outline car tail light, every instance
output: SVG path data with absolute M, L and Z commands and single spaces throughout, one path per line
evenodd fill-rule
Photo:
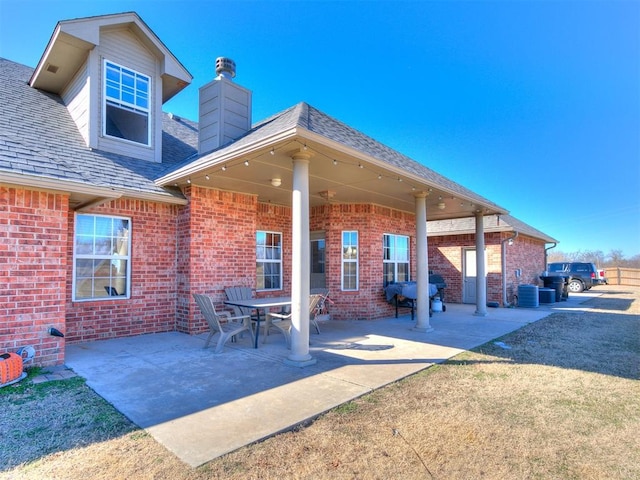
M 596 278 L 596 276 L 595 272 L 591 272 L 591 278 L 593 278 L 591 279 Z

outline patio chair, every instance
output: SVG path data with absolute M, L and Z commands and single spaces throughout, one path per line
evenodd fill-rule
M 292 312 L 282 314 L 280 313 L 267 313 L 264 328 L 263 343 L 265 343 L 271 327 L 275 327 L 282 332 L 285 338 L 288 348 L 291 348 Z M 309 301 L 309 322 L 314 325 L 318 334 L 321 334 L 315 318 L 316 307 L 323 297 L 321 294 L 311 294 Z
M 240 286 L 234 286 L 225 288 L 225 293 L 228 300 L 241 300 L 253 298 L 253 293 L 250 287 Z M 242 316 L 249 315 L 252 320 L 256 320 L 256 314 L 255 316 L 250 308 L 232 306 L 236 316 Z
M 328 310 L 327 303 L 333 304 L 333 301 L 329 297 L 329 289 L 323 288 L 317 288 L 311 290 L 310 294 L 317 294 L 321 297 L 316 306 L 315 310 L 311 314 L 311 322 L 315 327 L 318 334 L 320 334 L 319 323 L 322 318 L 327 318 Z
M 210 296 L 199 294 L 193 294 L 194 298 L 209 326 L 210 332 L 204 346 L 206 350 L 212 338 L 216 333 L 220 334 L 216 348 L 214 353 L 221 353 L 225 344 L 228 340 L 245 331 L 249 332 L 253 345 L 254 339 L 254 333 L 252 328 L 250 315 L 233 316 L 228 312 L 225 311 L 217 312 Z

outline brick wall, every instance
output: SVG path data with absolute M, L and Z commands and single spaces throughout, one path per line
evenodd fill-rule
M 183 191 L 189 199 L 189 204 L 182 209 L 179 216 L 178 226 L 178 295 L 177 330 L 192 334 L 207 330 L 206 323 L 192 297 L 193 292 L 211 295 L 216 298 L 221 307 L 225 297 L 224 289 L 229 286 L 240 285 L 255 287 L 255 235 L 257 224 L 257 197 L 252 195 L 228 192 L 194 186 L 190 186 Z
M 184 192 L 190 201 L 186 206 L 175 206 L 136 200 L 119 199 L 86 212 L 130 217 L 132 222 L 132 295 L 130 299 L 107 299 L 98 301 L 72 302 L 72 280 L 74 218 L 65 195 L 0 186 L 0 231 L 1 295 L 5 301 L 0 308 L 3 318 L 0 328 L 0 350 L 11 351 L 28 344 L 35 347 L 39 366 L 63 362 L 65 344 L 124 336 L 175 330 L 193 334 L 206 331 L 206 325 L 192 298 L 192 292 L 214 295 L 221 305 L 225 298 L 224 288 L 233 285 L 244 285 L 255 289 L 255 231 L 260 230 L 283 232 L 283 289 L 278 294 L 289 295 L 291 286 L 291 208 L 260 203 L 255 196 L 190 186 Z M 327 287 L 334 302 L 330 309 L 334 319 L 371 319 L 394 315 L 394 308 L 384 300 L 382 285 L 382 236 L 386 233 L 410 236 L 411 278 L 416 276 L 415 226 L 413 214 L 369 204 L 328 204 L 311 210 L 310 228 L 325 231 Z M 448 285 L 445 295 L 447 302 L 462 302 L 462 265 L 464 248 L 475 248 L 474 235 L 429 237 L 429 268 L 443 275 Z M 507 286 L 510 302 L 520 283 L 539 283 L 538 275 L 544 268 L 544 242 L 521 235 L 507 249 Z M 345 230 L 359 231 L 359 291 L 341 292 L 341 233 Z M 488 289 L 488 300 L 502 303 L 501 242 L 510 236 L 510 232 L 486 233 Z M 64 339 L 48 335 L 48 327 L 54 327 L 66 334 Z M 258 292 L 257 296 L 273 296 L 274 292 Z M 514 275 L 517 268 L 523 273 L 519 278 Z
M 55 193 L 0 186 L 0 299 L 0 352 L 14 351 L 22 346 L 33 346 L 36 352 L 35 365 L 54 365 L 62 362 L 64 358 L 65 339 L 48 335 L 50 326 L 65 332 L 65 287 L 67 264 L 66 256 L 68 229 L 68 196 Z
M 517 295 L 518 286 L 522 284 L 534 284 L 541 287 L 543 284 L 539 277 L 546 268 L 545 261 L 545 243 L 541 240 L 526 236 L 520 235 L 514 241 L 513 245 L 507 246 L 506 267 L 505 271 L 506 275 L 507 300 L 510 304 L 514 302 L 513 294 Z M 515 273 L 516 269 L 520 269 L 522 273 L 520 277 L 516 277 Z M 503 234 L 507 239 L 510 235 Z
M 325 267 L 327 287 L 330 291 L 330 297 L 335 303 L 329 308 L 333 319 L 372 319 L 393 315 L 395 311 L 391 305 L 386 302 L 383 293 L 383 234 L 387 233 L 391 234 L 406 235 L 410 237 L 411 264 L 411 277 L 415 280 L 415 234 L 414 215 L 392 209 L 369 204 L 334 204 L 313 208 L 311 212 L 311 230 L 324 230 L 326 242 L 326 263 Z M 341 235 L 343 230 L 355 230 L 359 232 L 359 291 L 341 291 Z
M 429 260 L 429 269 L 443 276 L 447 285 L 445 292 L 446 302 L 463 303 L 463 258 L 465 249 L 475 249 L 475 235 L 471 234 L 431 236 L 428 240 Z M 516 238 L 511 246 L 506 245 L 506 275 L 507 295 L 508 303 L 513 302 L 510 298 L 511 292 L 517 292 L 517 285 L 525 283 L 540 283 L 537 277 L 544 269 L 544 241 L 521 235 Z M 501 242 L 512 236 L 512 232 L 493 232 L 485 234 L 485 246 L 487 254 L 487 300 L 503 305 L 502 278 L 502 257 Z M 518 279 L 515 275 L 516 269 L 520 269 L 523 274 Z
M 69 267 L 66 273 L 66 339 L 71 343 L 176 330 L 176 219 L 180 207 L 138 200 L 118 199 L 82 213 L 125 216 L 131 218 L 131 299 L 110 299 L 72 302 L 72 277 L 74 224 L 74 212 L 68 212 L 68 224 L 67 260 Z

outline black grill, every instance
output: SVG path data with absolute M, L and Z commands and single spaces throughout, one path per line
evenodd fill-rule
M 441 275 L 433 273 L 430 273 L 429 278 L 429 283 L 435 285 L 438 291 L 438 294 L 443 303 L 444 301 L 444 290 L 447 286 L 446 283 Z

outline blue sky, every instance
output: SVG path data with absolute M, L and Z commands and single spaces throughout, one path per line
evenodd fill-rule
M 63 1 L 0 0 L 0 56 L 35 67 L 58 20 L 135 10 L 195 78 L 191 86 L 165 105 L 165 110 L 197 121 L 197 88 L 213 79 L 215 57 L 228 56 L 237 61 L 237 82 L 252 90 L 254 122 L 303 100 L 504 207 L 516 217 L 560 241 L 557 249 L 567 252 L 620 249 L 627 258 L 640 253 L 640 1 L 461 1 L 329 2 L 144 0 L 140 1 Z

